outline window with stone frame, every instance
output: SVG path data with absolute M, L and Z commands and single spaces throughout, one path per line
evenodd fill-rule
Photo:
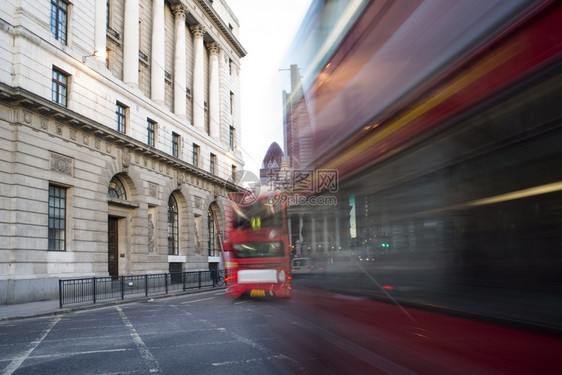
M 172 133 L 172 155 L 177 158 L 179 157 L 181 144 L 181 139 L 180 135 L 176 134 L 177 133 Z
M 168 201 L 168 255 L 179 255 L 179 245 L 178 216 L 178 207 L 176 199 L 171 194 Z
M 50 184 L 49 187 L 48 215 L 48 250 L 55 251 L 66 251 L 66 202 L 67 188 Z
M 56 68 L 53 67 L 52 72 L 52 100 L 53 102 L 65 107 L 67 106 L 68 94 L 69 75 Z
M 127 199 L 126 192 L 124 186 L 120 180 L 116 177 L 114 176 L 111 180 L 108 187 L 108 196 L 114 198 L 125 200 Z
M 147 119 L 147 145 L 151 147 L 155 147 L 157 124 L 156 122 L 151 120 L 152 119 Z
M 199 166 L 200 147 L 198 145 L 194 144 L 193 145 L 193 155 L 192 164 L 197 167 Z
M 117 101 L 116 106 L 116 130 L 121 133 L 125 134 L 126 132 L 126 127 L 127 117 L 128 107 L 123 104 Z
M 67 2 L 62 0 L 51 0 L 51 7 L 50 24 L 51 32 L 54 38 L 62 43 L 67 44 L 68 22 L 68 9 L 69 7 Z

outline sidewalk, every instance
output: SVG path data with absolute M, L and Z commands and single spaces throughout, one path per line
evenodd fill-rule
M 220 288 L 205 288 L 196 290 L 184 291 L 175 293 L 161 294 L 139 297 L 134 297 L 123 299 L 116 299 L 108 300 L 96 303 L 82 303 L 62 306 L 64 308 L 60 308 L 58 299 L 54 300 L 39 301 L 17 304 L 0 304 L 0 321 L 46 316 L 69 313 L 75 311 L 84 310 L 136 302 L 142 302 L 157 299 L 206 292 L 210 290 L 216 290 Z
M 59 309 L 59 299 L 56 300 L 52 300 L 32 302 L 17 304 L 6 304 L 0 305 L 0 320 L 18 319 L 23 318 L 35 317 L 65 313 L 72 311 L 68 308 Z

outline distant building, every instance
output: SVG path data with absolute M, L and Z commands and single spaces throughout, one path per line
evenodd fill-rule
M 217 238 L 219 234 L 210 214 L 214 209 L 223 217 L 226 192 L 237 189 L 230 177 L 243 167 L 242 155 L 237 148 L 241 135 L 240 104 L 240 60 L 247 54 L 238 40 L 239 23 L 225 1 L 189 0 L 72 0 L 25 2 L 10 0 L 3 2 L 0 18 L 1 57 L 0 72 L 0 176 L 2 183 L 0 194 L 0 304 L 57 298 L 59 278 L 95 277 L 210 269 L 218 267 L 220 259 Z
M 313 147 L 314 135 L 306 101 L 302 89 L 299 67 L 293 63 L 290 67 L 291 81 L 291 92 L 283 91 L 285 155 L 276 142 L 272 144 L 265 156 L 260 173 L 262 185 L 266 184 L 285 194 L 289 205 L 288 212 L 288 221 L 290 244 L 294 256 L 304 256 L 322 259 L 343 255 L 343 250 L 349 249 L 350 237 L 350 207 L 347 199 L 342 202 L 341 195 L 325 194 L 320 183 L 321 179 L 329 174 L 334 176 L 333 182 L 337 185 L 337 171 L 318 170 L 313 167 L 314 160 Z
M 268 149 L 262 163 L 262 166 L 260 170 L 260 181 L 262 186 L 267 186 L 271 182 L 275 181 L 278 177 L 279 172 L 281 168 L 284 156 L 283 152 L 281 148 L 277 142 L 273 142 Z
M 301 79 L 298 65 L 294 64 L 290 66 L 291 86 L 291 92 L 283 91 L 284 123 L 284 132 L 285 152 L 290 168 L 297 169 L 308 168 L 313 161 L 313 132 L 306 102 L 301 85 Z

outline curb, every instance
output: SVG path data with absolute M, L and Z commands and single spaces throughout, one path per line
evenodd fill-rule
M 85 305 L 80 305 L 69 307 L 64 307 L 53 311 L 10 317 L 0 317 L 0 321 L 18 320 L 25 319 L 60 315 L 78 311 L 89 310 L 99 308 L 115 306 L 124 304 L 141 302 L 148 303 L 152 300 L 196 294 L 206 293 L 208 292 L 227 289 L 224 287 L 213 287 L 208 289 L 202 290 L 180 292 L 149 296 L 118 300 Z

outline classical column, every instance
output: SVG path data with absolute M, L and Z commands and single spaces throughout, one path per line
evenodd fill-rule
M 203 39 L 205 32 L 205 28 L 201 25 L 196 25 L 192 27 L 192 31 L 194 40 L 194 45 L 193 58 L 194 62 L 193 71 L 193 87 L 192 91 L 193 105 L 193 125 L 198 129 L 203 130 L 205 129 L 204 118 L 204 61 L 204 55 L 205 51 Z
M 186 49 L 185 45 L 186 35 L 186 28 L 185 21 L 187 10 L 185 6 L 181 4 L 177 4 L 172 7 L 175 21 L 175 36 L 174 59 L 174 111 L 177 116 L 184 117 L 186 116 Z
M 153 101 L 160 104 L 164 104 L 165 98 L 165 48 L 164 5 L 164 0 L 153 0 L 152 40 L 151 63 L 151 97 Z
M 291 215 L 288 214 L 287 217 L 288 232 L 289 244 L 288 244 L 289 246 L 293 245 L 292 242 L 292 230 L 291 219 Z M 292 252 L 292 246 L 290 249 L 290 252 Z
M 340 241 L 340 227 L 339 216 L 336 216 L 335 219 L 335 226 L 336 244 L 336 250 L 339 250 L 340 246 L 341 246 Z
M 106 0 L 96 0 L 95 5 L 95 23 L 94 46 L 94 52 L 96 52 L 96 57 L 99 63 L 105 63 L 106 43 L 106 26 L 107 22 L 106 17 Z
M 139 53 L 139 0 L 125 0 L 124 21 L 123 54 L 123 81 L 127 84 L 138 88 Z
M 302 234 L 303 226 L 303 214 L 299 213 L 299 224 L 298 233 L 299 237 L 298 244 L 298 250 L 299 256 L 302 256 L 303 254 L 303 238 Z
M 209 45 L 210 60 L 209 67 L 209 104 L 210 126 L 210 137 L 217 139 L 220 137 L 220 100 L 219 77 L 219 58 L 220 48 L 217 43 L 214 42 Z
M 313 217 L 311 217 L 311 240 L 312 254 L 316 255 L 317 254 L 316 241 L 316 236 L 315 229 L 316 231 L 315 224 L 315 218 Z
M 323 218 L 323 252 L 327 252 L 328 248 L 328 219 L 326 215 L 324 215 Z

